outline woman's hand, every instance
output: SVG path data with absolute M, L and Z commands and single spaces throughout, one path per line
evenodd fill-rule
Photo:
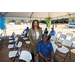
M 31 43 L 33 47 L 37 47 L 32 43 Z

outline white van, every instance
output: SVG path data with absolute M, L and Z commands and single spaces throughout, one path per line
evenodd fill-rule
M 75 23 L 69 23 L 68 27 L 71 28 L 75 28 Z

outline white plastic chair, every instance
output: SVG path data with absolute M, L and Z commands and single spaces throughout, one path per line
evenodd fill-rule
M 26 47 L 29 45 L 28 50 L 30 49 L 30 41 L 25 41 Z
M 14 31 L 10 37 L 9 35 L 9 40 L 13 39 L 15 37 L 13 36 L 17 36 L 16 35 Z
M 17 41 L 18 41 L 18 37 L 16 37 L 15 40 L 9 40 L 9 43 L 13 43 Z
M 57 49 L 58 48 L 56 44 L 51 42 L 53 47 L 54 55 Z
M 24 38 L 26 33 L 26 31 L 23 31 L 25 32 L 21 34 L 21 38 Z
M 57 42 L 62 43 L 64 39 L 65 40 L 66 39 L 66 35 L 65 34 L 61 34 L 58 40 L 57 41 Z
M 66 35 L 66 39 L 69 40 L 71 40 L 73 36 L 73 34 L 71 33 L 67 33 Z
M 13 62 L 14 62 L 17 56 L 20 56 L 20 51 L 22 44 L 22 42 L 19 42 L 17 48 L 18 46 L 18 50 L 12 51 L 9 52 L 9 59 L 10 57 Z
M 23 39 L 23 43 L 24 42 L 29 39 L 28 37 L 24 37 Z
M 50 40 L 52 40 L 56 42 L 57 38 L 56 36 L 51 36 Z
M 1 50 L 3 43 L 3 39 L 2 34 L 4 33 L 1 33 L 0 36 L 0 50 Z
M 75 48 L 75 37 L 73 37 L 72 39 L 73 45 L 71 46 Z
M 15 48 L 17 48 L 17 41 L 13 44 L 9 44 L 8 47 L 10 50 L 10 51 L 14 49 Z
M 61 31 L 58 31 L 56 35 L 58 39 L 59 39 L 59 38 L 62 33 Z
M 71 40 L 65 40 L 62 42 L 62 45 L 64 45 L 65 47 L 62 47 L 57 49 L 60 52 L 64 54 L 66 54 L 66 57 L 64 58 L 61 56 L 64 59 L 64 62 L 66 60 L 67 57 L 69 52 L 70 53 L 70 59 L 71 59 L 71 51 L 70 52 L 72 45 L 73 44 Z M 70 48 L 65 48 L 66 46 Z M 57 53 L 58 53 L 58 52 Z M 59 55 L 59 54 L 58 54 Z
M 32 56 L 30 52 L 26 51 L 21 51 L 20 58 L 19 56 L 19 61 L 22 60 L 27 61 L 25 62 L 30 62 L 32 60 Z

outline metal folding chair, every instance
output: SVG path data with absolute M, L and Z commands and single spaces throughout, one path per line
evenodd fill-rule
M 69 40 L 71 40 L 73 36 L 73 34 L 71 33 L 67 33 L 66 35 L 66 39 Z
M 57 41 L 58 43 L 62 43 L 64 39 L 65 40 L 66 39 L 66 35 L 65 34 L 61 34 L 58 40 Z
M 55 55 L 56 51 L 58 47 L 56 44 L 51 42 L 52 43 L 54 55 Z
M 31 44 L 30 46 L 30 41 L 25 41 L 26 46 L 26 48 L 27 46 L 29 51 Z M 28 47 L 28 45 L 29 45 L 29 46 Z
M 73 37 L 72 39 L 73 45 L 71 46 L 75 48 L 75 37 Z
M 54 41 L 55 43 L 57 39 L 57 37 L 56 36 L 51 36 L 50 40 Z
M 72 45 L 73 44 L 71 40 L 65 40 L 62 42 L 62 45 L 63 47 L 61 47 L 57 49 L 56 56 L 57 54 L 64 59 L 64 62 L 66 59 L 69 53 L 70 53 L 70 59 L 71 59 L 71 51 L 70 52 Z M 66 54 L 66 57 L 65 58 L 58 54 L 59 51 L 60 53 Z M 66 46 L 64 47 L 64 46 Z M 66 47 L 66 48 L 65 48 Z M 68 48 L 67 48 L 68 47 Z
M 61 31 L 58 31 L 56 35 L 58 39 L 59 39 L 59 38 L 62 33 Z
M 20 56 L 20 51 L 22 46 L 22 42 L 19 42 L 17 48 L 18 46 L 18 49 L 14 51 L 10 51 L 9 54 L 9 59 L 10 57 L 13 62 L 14 62 L 16 58 L 16 57 Z

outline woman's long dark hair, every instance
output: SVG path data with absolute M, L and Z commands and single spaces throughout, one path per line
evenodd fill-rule
M 38 26 L 37 27 L 37 28 L 41 28 L 39 27 L 39 23 L 38 20 L 34 20 L 33 19 L 32 25 L 32 29 L 34 29 L 34 22 L 37 21 Z

